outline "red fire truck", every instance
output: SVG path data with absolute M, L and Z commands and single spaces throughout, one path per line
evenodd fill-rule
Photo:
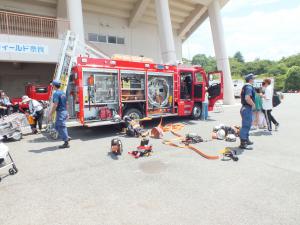
M 190 116 L 195 119 L 199 119 L 201 115 L 201 105 L 205 96 L 205 88 L 208 87 L 209 97 L 209 110 L 212 110 L 216 101 L 223 99 L 223 76 L 222 72 L 214 72 L 207 75 L 203 68 L 196 66 L 192 67 L 155 64 L 151 62 L 143 61 L 139 62 L 120 60 L 83 57 L 78 57 L 76 65 L 72 69 L 69 79 L 67 92 L 68 92 L 69 111 L 70 117 L 76 118 L 83 126 L 98 126 L 119 123 L 122 118 L 127 115 L 135 119 L 139 119 L 145 117 L 180 116 Z
M 25 86 L 25 95 L 26 95 L 30 98 L 40 101 L 46 102 L 49 101 L 51 93 L 52 87 L 51 85 L 39 85 L 29 84 Z M 20 97 L 16 97 L 18 98 L 13 98 L 11 101 L 13 105 L 17 107 L 20 111 L 24 112 L 29 109 L 28 103 L 22 103 L 22 98 Z

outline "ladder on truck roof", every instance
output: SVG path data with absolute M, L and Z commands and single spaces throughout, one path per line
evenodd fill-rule
M 61 87 L 60 89 L 65 92 L 66 92 L 70 76 L 71 70 L 73 66 L 76 61 L 76 57 L 79 55 L 84 55 L 96 57 L 101 58 L 109 58 L 108 56 L 101 52 L 91 47 L 84 43 L 80 42 L 77 35 L 69 30 L 66 35 L 63 44 L 58 64 L 57 64 L 53 80 L 56 80 L 61 82 Z

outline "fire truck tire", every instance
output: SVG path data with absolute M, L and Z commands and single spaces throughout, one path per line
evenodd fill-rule
M 197 120 L 199 120 L 201 118 L 202 108 L 201 110 L 201 105 L 197 104 L 195 104 L 194 108 L 193 106 L 192 115 L 192 119 Z
M 124 115 L 125 116 L 123 117 L 128 116 L 133 119 L 138 119 L 136 120 L 141 119 L 142 119 L 143 115 L 142 115 L 141 111 L 135 108 L 129 108 L 129 109 L 125 111 Z

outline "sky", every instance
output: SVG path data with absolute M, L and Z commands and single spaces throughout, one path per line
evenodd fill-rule
M 231 0 L 222 8 L 222 18 L 223 22 L 226 47 L 228 56 L 232 56 L 239 50 L 247 61 L 251 61 L 257 58 L 264 59 L 278 60 L 285 56 L 293 55 L 300 52 L 300 0 Z M 208 18 L 183 44 L 183 57 L 190 59 L 196 54 L 204 54 L 214 56 L 214 50 L 209 21 Z

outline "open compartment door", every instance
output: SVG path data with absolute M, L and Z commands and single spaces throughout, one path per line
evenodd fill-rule
M 148 83 L 147 81 L 148 89 L 148 114 L 151 115 L 158 115 L 172 113 L 173 111 L 173 74 L 171 73 L 155 72 L 148 72 Z
M 104 122 L 102 121 L 110 122 L 114 122 L 114 115 L 119 115 L 120 111 L 119 104 L 119 83 L 118 74 L 119 74 L 117 69 L 93 68 L 84 68 L 83 71 L 82 86 L 83 84 L 83 99 L 84 123 L 99 122 Z
M 223 100 L 223 94 L 224 90 L 223 85 L 223 72 L 221 71 L 216 71 L 214 72 L 209 72 L 208 75 L 208 84 L 209 102 L 209 110 L 212 111 L 215 103 L 219 100 Z

